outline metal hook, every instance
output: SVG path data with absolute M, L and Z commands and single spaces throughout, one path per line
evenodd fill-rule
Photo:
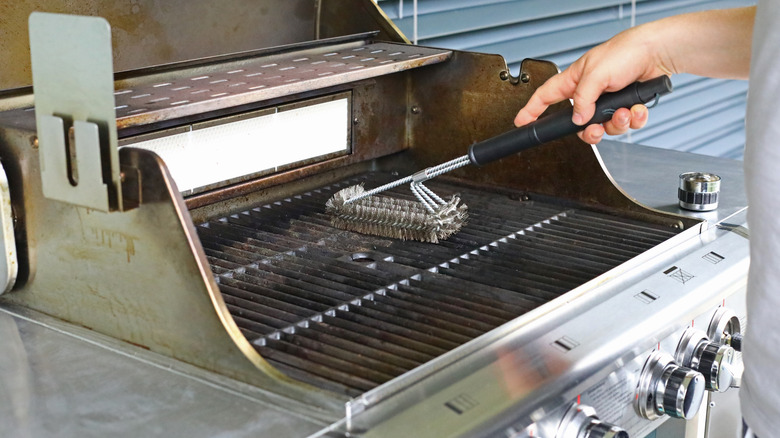
M 657 94 L 656 92 L 654 100 L 651 106 L 647 106 L 648 109 L 654 108 L 659 102 L 661 96 L 658 92 Z

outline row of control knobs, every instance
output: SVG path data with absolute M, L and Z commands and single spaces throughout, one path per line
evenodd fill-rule
M 736 363 L 736 349 L 741 347 L 741 336 L 731 334 L 720 342 L 728 340 L 729 344 L 711 341 L 703 331 L 688 328 L 682 337 L 674 357 L 667 353 L 657 351 L 648 358 L 640 378 L 636 408 L 641 417 L 652 420 L 666 414 L 676 418 L 689 419 L 696 415 L 706 391 L 723 392 L 732 387 L 738 387 L 740 382 L 739 364 Z
M 723 392 L 732 387 L 738 387 L 740 383 L 740 366 L 737 362 L 737 351 L 741 351 L 742 338 L 740 332 L 739 321 L 731 311 L 722 308 L 716 313 L 708 334 L 691 328 L 684 332 L 674 356 L 657 350 L 647 359 L 639 380 L 635 407 L 638 414 L 644 418 L 652 420 L 668 415 L 675 418 L 690 419 L 696 415 L 705 395 L 705 391 Z M 600 421 L 593 408 L 583 405 L 576 404 L 571 406 L 564 416 L 556 436 L 570 438 L 628 438 L 628 433 L 619 427 Z

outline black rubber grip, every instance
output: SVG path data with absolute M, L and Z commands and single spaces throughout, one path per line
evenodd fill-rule
M 735 333 L 731 335 L 730 341 L 729 343 L 732 348 L 737 351 L 742 351 L 742 345 L 743 335 L 739 333 Z
M 559 112 L 542 118 L 525 126 L 507 132 L 470 146 L 468 155 L 472 164 L 480 166 L 530 148 L 583 130 L 586 126 L 596 123 L 602 123 L 611 119 L 615 111 L 620 108 L 630 108 L 636 104 L 645 104 L 672 91 L 672 83 L 668 76 L 662 76 L 643 82 L 636 82 L 618 91 L 603 94 L 596 102 L 596 109 L 594 117 L 584 125 L 577 125 L 572 122 L 572 110 Z

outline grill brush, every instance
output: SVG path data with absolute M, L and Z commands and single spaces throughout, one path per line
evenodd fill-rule
M 470 146 L 468 154 L 435 166 L 424 169 L 414 174 L 367 191 L 360 185 L 351 186 L 339 191 L 326 202 L 326 212 L 331 215 L 333 226 L 342 229 L 386 237 L 437 243 L 457 232 L 465 223 L 468 217 L 467 208 L 455 194 L 447 202 L 423 184 L 427 180 L 470 164 L 480 166 L 536 146 L 577 132 L 589 125 L 608 121 L 618 108 L 629 108 L 636 104 L 646 104 L 672 91 L 672 85 L 668 76 L 662 76 L 643 82 L 636 82 L 619 91 L 603 94 L 597 101 L 594 117 L 582 127 L 571 122 L 572 110 L 558 112 L 531 123 Z M 375 195 L 404 184 L 410 184 L 410 189 L 418 202 Z

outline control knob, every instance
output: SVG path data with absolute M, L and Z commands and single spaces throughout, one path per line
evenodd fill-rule
M 613 425 L 596 420 L 593 420 L 591 425 L 587 427 L 583 438 L 629 438 L 628 433 L 623 429 Z
M 690 419 L 696 415 L 704 397 L 705 389 L 705 379 L 700 372 L 676 364 L 669 353 L 655 352 L 648 358 L 639 379 L 636 403 L 636 409 L 639 415 L 647 419 L 653 420 L 665 414 L 675 418 Z
M 729 308 L 723 307 L 719 307 L 714 314 L 707 331 L 707 336 L 713 343 L 725 344 L 729 345 L 737 351 L 741 351 L 742 345 L 741 323 L 735 312 Z
M 736 355 L 735 350 L 732 346 L 715 342 L 710 342 L 706 334 L 702 331 L 689 328 L 684 333 L 675 355 L 678 362 L 699 372 L 704 376 L 707 390 L 722 392 L 735 385 L 735 367 L 734 362 Z
M 574 404 L 565 413 L 558 428 L 556 435 L 557 438 L 629 438 L 628 433 L 623 429 L 600 420 L 591 406 Z
M 711 343 L 705 343 L 697 349 L 698 360 L 698 364 L 695 368 L 703 374 L 706 380 L 707 389 L 713 391 L 723 392 L 733 385 L 734 378 L 733 370 L 730 367 L 734 360 L 735 352 L 733 348 L 727 345 L 719 345 Z
M 725 344 L 730 345 L 735 351 L 742 352 L 742 342 L 743 336 L 739 333 L 734 333 L 732 334 L 726 334 L 723 339 Z

